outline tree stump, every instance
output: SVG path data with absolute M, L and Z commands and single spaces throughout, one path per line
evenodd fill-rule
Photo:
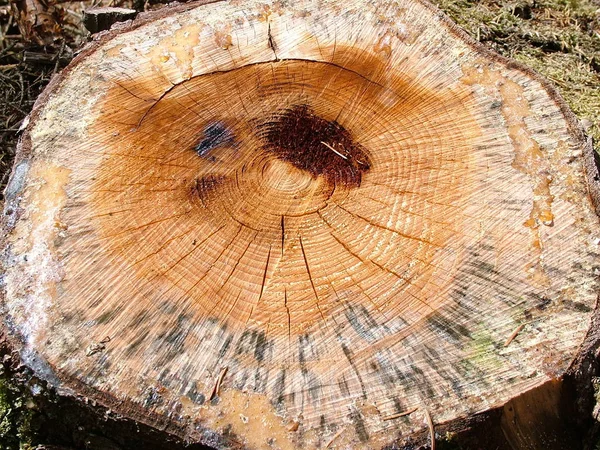
M 109 30 L 115 23 L 133 19 L 137 14 L 137 10 L 118 7 L 95 7 L 84 10 L 84 24 L 86 29 L 92 33 L 96 33 L 102 31 Z
M 378 448 L 402 442 L 441 424 L 451 430 L 533 388 L 582 370 L 599 342 L 593 326 L 598 288 L 598 175 L 590 142 L 554 88 L 530 70 L 487 51 L 464 34 L 427 2 L 402 0 L 390 2 L 307 0 L 290 4 L 279 2 L 190 3 L 146 15 L 97 37 L 40 97 L 25 131 L 6 196 L 3 287 L 5 327 L 26 365 L 68 395 L 84 395 L 130 418 L 217 448 Z

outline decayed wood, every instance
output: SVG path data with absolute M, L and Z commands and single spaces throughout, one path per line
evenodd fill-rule
M 441 425 L 455 424 L 580 367 L 599 341 L 589 330 L 597 297 L 596 263 L 600 230 L 593 200 L 598 195 L 596 167 L 588 163 L 593 152 L 575 119 L 553 89 L 532 72 L 481 49 L 425 2 L 339 2 L 314 0 L 287 5 L 265 2 L 190 4 L 145 17 L 124 28 L 104 34 L 75 60 L 40 99 L 26 130 L 6 197 L 4 276 L 5 322 L 22 357 L 37 373 L 62 388 L 91 397 L 125 415 L 218 448 L 242 444 L 250 448 L 377 448 Z

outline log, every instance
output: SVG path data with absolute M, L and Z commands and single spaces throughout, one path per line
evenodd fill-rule
M 553 87 L 534 72 L 477 45 L 432 6 L 422 1 L 307 0 L 288 5 L 277 2 L 188 3 L 150 14 L 98 36 L 51 84 L 38 101 L 24 133 L 5 197 L 3 269 L 4 329 L 26 365 L 64 394 L 88 397 L 124 416 L 192 441 L 220 448 L 377 448 L 435 441 L 435 431 L 460 429 L 486 411 L 505 406 L 508 420 L 528 409 L 517 397 L 537 387 L 549 418 L 558 407 L 552 386 L 564 376 L 576 374 L 577 382 L 591 381 L 590 361 L 598 347 L 597 312 L 599 223 L 598 176 L 590 141 Z M 504 428 L 511 446 L 528 446 L 521 427 Z M 527 442 L 544 442 L 549 438 L 537 436 Z

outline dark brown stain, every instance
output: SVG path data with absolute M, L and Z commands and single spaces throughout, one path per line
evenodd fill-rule
M 470 125 L 470 92 L 441 92 L 422 86 L 406 71 L 390 71 L 387 62 L 372 54 L 338 46 L 332 61 L 285 60 L 253 64 L 233 70 L 217 71 L 196 77 L 174 86 L 166 86 L 167 91 L 150 101 L 132 96 L 129 92 L 155 92 L 157 84 L 165 82 L 155 75 L 116 87 L 98 106 L 98 120 L 89 133 L 95 144 L 102 144 L 106 158 L 92 186 L 91 204 L 95 205 L 91 213 L 101 212 L 98 227 L 99 241 L 106 251 L 124 255 L 141 279 L 150 278 L 149 290 L 163 280 L 155 274 L 162 272 L 160 259 L 151 254 L 140 264 L 134 252 L 138 241 L 124 239 L 130 231 L 138 233 L 172 220 L 178 220 L 181 228 L 193 228 L 193 222 L 213 220 L 218 233 L 231 222 L 230 211 L 217 202 L 237 189 L 238 176 L 247 177 L 277 159 L 322 181 L 322 193 L 332 192 L 331 187 L 355 188 L 364 183 L 365 176 L 376 170 L 378 148 L 372 147 L 368 127 L 358 126 L 350 114 L 352 108 L 337 107 L 335 101 L 325 105 L 304 94 L 304 87 L 334 84 L 356 91 L 366 106 L 380 104 L 380 98 L 390 99 L 390 106 L 384 112 L 391 117 L 408 117 L 434 104 L 460 105 L 456 120 Z M 161 217 L 140 227 L 124 228 L 137 214 L 138 205 L 157 205 L 153 210 L 177 211 L 176 215 Z M 369 317 L 356 311 L 349 313 L 353 329 L 365 339 L 375 339 L 386 330 L 373 327 Z M 139 199 L 125 215 L 116 214 L 115 193 L 124 193 L 123 180 L 139 180 L 127 187 L 127 196 Z M 294 224 L 281 214 L 281 252 L 287 247 Z M 260 344 L 254 356 L 266 361 L 272 352 L 270 346 L 266 354 Z M 203 237 L 192 234 L 185 237 L 200 247 Z M 201 291 L 195 288 L 188 294 L 192 300 Z M 280 243 L 274 238 L 267 244 L 275 249 Z M 170 235 L 154 247 L 159 252 Z M 223 86 L 223 92 L 216 95 L 213 86 Z M 114 132 L 120 135 L 118 146 L 114 141 Z M 259 101 L 270 99 L 265 109 Z M 268 260 L 275 252 L 269 252 L 265 267 L 269 267 Z M 234 353 L 236 338 L 228 352 Z M 251 227 L 247 222 L 237 222 L 242 226 Z M 308 360 L 308 349 L 302 356 Z M 162 184 L 157 190 L 156 180 Z
M 323 176 L 331 185 L 336 186 L 356 187 L 360 186 L 363 174 L 370 170 L 371 162 L 365 148 L 353 140 L 349 132 L 336 121 L 330 121 L 317 116 L 308 105 L 297 105 L 273 115 L 268 120 L 258 126 L 258 134 L 265 142 L 265 150 L 279 158 L 290 163 L 297 168 L 305 171 L 316 177 Z

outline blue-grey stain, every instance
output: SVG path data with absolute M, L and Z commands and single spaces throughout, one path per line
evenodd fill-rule
M 16 165 L 4 191 L 4 197 L 7 201 L 7 203 L 13 200 L 22 189 L 28 172 L 29 166 L 29 160 L 23 160 Z
M 201 141 L 193 148 L 199 156 L 203 157 L 207 156 L 210 151 L 216 148 L 230 146 L 234 144 L 234 135 L 224 122 L 220 121 L 210 123 L 203 129 Z
M 369 435 L 366 428 L 363 417 L 359 411 L 355 409 L 353 409 L 350 415 L 350 417 L 354 425 L 356 433 L 358 437 L 361 442 L 365 442 L 369 440 Z
M 200 405 L 204 404 L 206 399 L 204 395 L 200 392 L 198 392 L 196 387 L 196 383 L 195 382 L 190 385 L 190 387 L 186 394 L 187 397 L 195 403 L 199 405 Z

